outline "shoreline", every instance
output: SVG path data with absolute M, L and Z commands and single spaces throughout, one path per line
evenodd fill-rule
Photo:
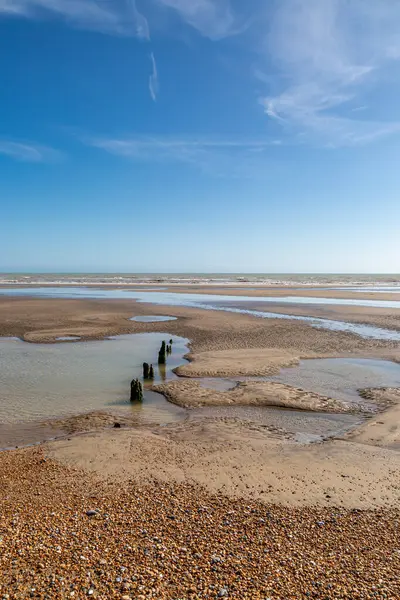
M 303 286 L 291 285 L 279 287 L 280 286 L 266 285 L 262 286 L 252 285 L 222 284 L 223 285 L 170 283 L 148 284 L 91 283 L 87 284 L 69 283 L 36 283 L 4 284 L 0 283 L 0 289 L 20 290 L 29 289 L 51 288 L 60 289 L 66 288 L 100 290 L 139 291 L 146 291 L 150 293 L 165 292 L 192 294 L 201 294 L 237 296 L 244 295 L 254 297 L 273 297 L 277 298 L 290 296 L 313 297 L 332 299 L 367 300 L 394 301 L 400 301 L 400 283 L 397 291 L 374 291 L 370 289 L 364 290 L 360 287 L 353 290 L 343 289 L 333 286 Z

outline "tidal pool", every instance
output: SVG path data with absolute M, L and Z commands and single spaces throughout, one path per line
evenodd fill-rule
M 176 414 L 181 414 L 182 410 L 166 402 L 162 396 L 146 390 L 143 404 L 130 404 L 130 381 L 137 377 L 141 378 L 143 362 L 153 363 L 155 370 L 155 383 L 175 378 L 172 369 L 185 363 L 183 357 L 188 351 L 188 340 L 168 334 L 146 333 L 124 335 L 101 341 L 52 344 L 33 344 L 14 339 L 0 339 L 1 384 L 0 389 L 0 423 L 7 424 L 43 420 L 99 410 L 134 412 L 145 421 L 155 419 L 165 421 L 167 408 L 169 421 L 174 420 Z M 172 354 L 167 356 L 167 366 L 157 365 L 158 351 L 162 341 L 173 339 Z M 155 415 L 158 405 L 163 409 L 163 415 Z
M 318 359 L 302 360 L 299 365 L 292 368 L 285 368 L 276 376 L 267 379 L 324 395 L 355 404 L 366 403 L 359 395 L 358 390 L 365 388 L 400 387 L 400 364 L 383 360 L 352 358 L 334 358 L 330 359 Z
M 144 316 L 140 316 L 132 317 L 130 320 L 132 321 L 144 323 L 161 322 L 165 322 L 177 320 L 177 317 L 167 316 L 157 316 L 148 315 Z

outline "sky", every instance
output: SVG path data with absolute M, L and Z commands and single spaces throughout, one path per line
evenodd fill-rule
M 369 272 L 400 273 L 400 3 L 391 0 L 173 0 L 0 0 L 0 271 L 133 272 Z

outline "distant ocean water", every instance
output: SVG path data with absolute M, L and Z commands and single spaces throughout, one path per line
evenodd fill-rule
M 242 287 L 264 285 L 280 287 L 298 286 L 361 287 L 382 287 L 395 288 L 400 287 L 400 274 L 273 274 L 263 273 L 257 274 L 235 273 L 226 274 L 222 273 L 183 273 L 163 274 L 151 273 L 147 274 L 105 273 L 0 273 L 0 285 L 52 285 L 97 286 L 101 285 L 120 286 L 139 285 L 143 286 L 176 285 L 233 285 Z

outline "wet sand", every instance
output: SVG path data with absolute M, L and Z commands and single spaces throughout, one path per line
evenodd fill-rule
M 362 300 L 381 300 L 394 301 L 399 300 L 399 292 L 387 292 L 357 291 L 334 288 L 330 289 L 323 286 L 319 289 L 318 287 L 276 287 L 268 286 L 257 288 L 244 286 L 239 288 L 236 286 L 186 286 L 176 285 L 165 288 L 167 291 L 179 293 L 205 294 L 220 295 L 243 295 L 255 297 L 274 297 L 279 305 L 279 297 L 295 296 L 308 297 L 331 298 Z
M 224 295 L 242 295 L 258 297 L 264 296 L 269 297 L 297 296 L 310 297 L 353 299 L 360 300 L 399 300 L 399 291 L 372 291 L 370 287 L 363 292 L 361 285 L 357 290 L 345 289 L 334 285 L 330 286 L 322 285 L 303 286 L 291 285 L 286 286 L 266 285 L 244 285 L 232 284 L 220 285 L 168 283 L 145 285 L 139 285 L 129 284 L 121 285 L 117 283 L 109 284 L 99 283 L 86 285 L 82 283 L 77 284 L 67 282 L 63 284 L 55 283 L 45 286 L 54 288 L 73 287 L 100 289 L 113 289 L 139 291 L 166 291 L 178 293 Z M 8 289 L 38 288 L 43 287 L 43 283 L 30 283 L 23 285 L 2 284 L 0 288 Z
M 271 313 L 281 313 L 290 314 L 298 316 L 306 316 L 371 325 L 396 330 L 400 330 L 400 311 L 389 308 L 381 308 L 345 305 L 341 306 L 329 305 L 300 305 L 295 303 L 291 304 L 279 304 L 279 300 L 277 297 L 277 302 L 267 304 L 260 302 L 243 303 L 243 307 L 249 309 L 254 310 L 267 311 Z M 400 298 L 397 293 L 397 300 Z
M 198 380 L 177 380 L 153 386 L 153 390 L 163 394 L 169 401 L 183 407 L 218 406 L 253 406 L 266 407 L 270 406 L 300 410 L 320 412 L 331 412 L 335 413 L 352 412 L 356 410 L 355 406 L 318 394 L 289 386 L 282 383 L 262 381 L 239 382 L 231 391 L 220 391 L 203 387 Z M 360 406 L 359 411 L 363 411 Z
M 93 433 L 46 445 L 46 455 L 63 464 L 94 473 L 99 477 L 119 485 L 131 480 L 140 485 L 156 480 L 168 483 L 200 484 L 213 494 L 221 492 L 233 497 L 239 497 L 292 506 L 308 506 L 313 505 L 368 509 L 380 507 L 398 507 L 400 500 L 400 453 L 394 450 L 350 440 L 332 440 L 318 444 L 304 445 L 287 441 L 279 429 L 257 426 L 253 424 L 213 419 L 156 429 L 109 430 Z
M 196 354 L 192 353 L 188 354 L 186 358 L 190 361 L 188 364 L 178 367 L 174 372 L 181 377 L 232 377 L 269 376 L 278 374 L 281 368 L 288 367 L 292 367 L 299 364 L 299 357 L 287 351 L 283 350 L 264 348 L 248 348 L 244 349 L 225 350 L 215 351 L 206 351 Z
M 400 356 L 399 343 L 390 341 L 366 339 L 345 332 L 334 332 L 314 328 L 302 322 L 257 318 L 245 315 L 189 308 L 157 305 L 143 304 L 128 300 L 113 300 L 18 298 L 0 297 L 0 336 L 17 336 L 26 341 L 49 343 L 55 342 L 57 337 L 68 336 L 80 336 L 82 340 L 103 339 L 107 336 L 139 332 L 162 331 L 190 339 L 192 352 L 252 348 L 277 348 L 288 351 L 300 356 L 344 356 L 350 353 L 373 356 L 385 356 L 390 360 Z M 175 316 L 178 320 L 162 323 L 140 323 L 129 320 L 135 316 L 149 315 L 156 313 L 162 316 Z M 338 318 L 346 320 L 349 307 L 337 307 Z M 375 316 L 377 322 L 382 317 Z M 360 307 L 360 315 L 364 312 Z

